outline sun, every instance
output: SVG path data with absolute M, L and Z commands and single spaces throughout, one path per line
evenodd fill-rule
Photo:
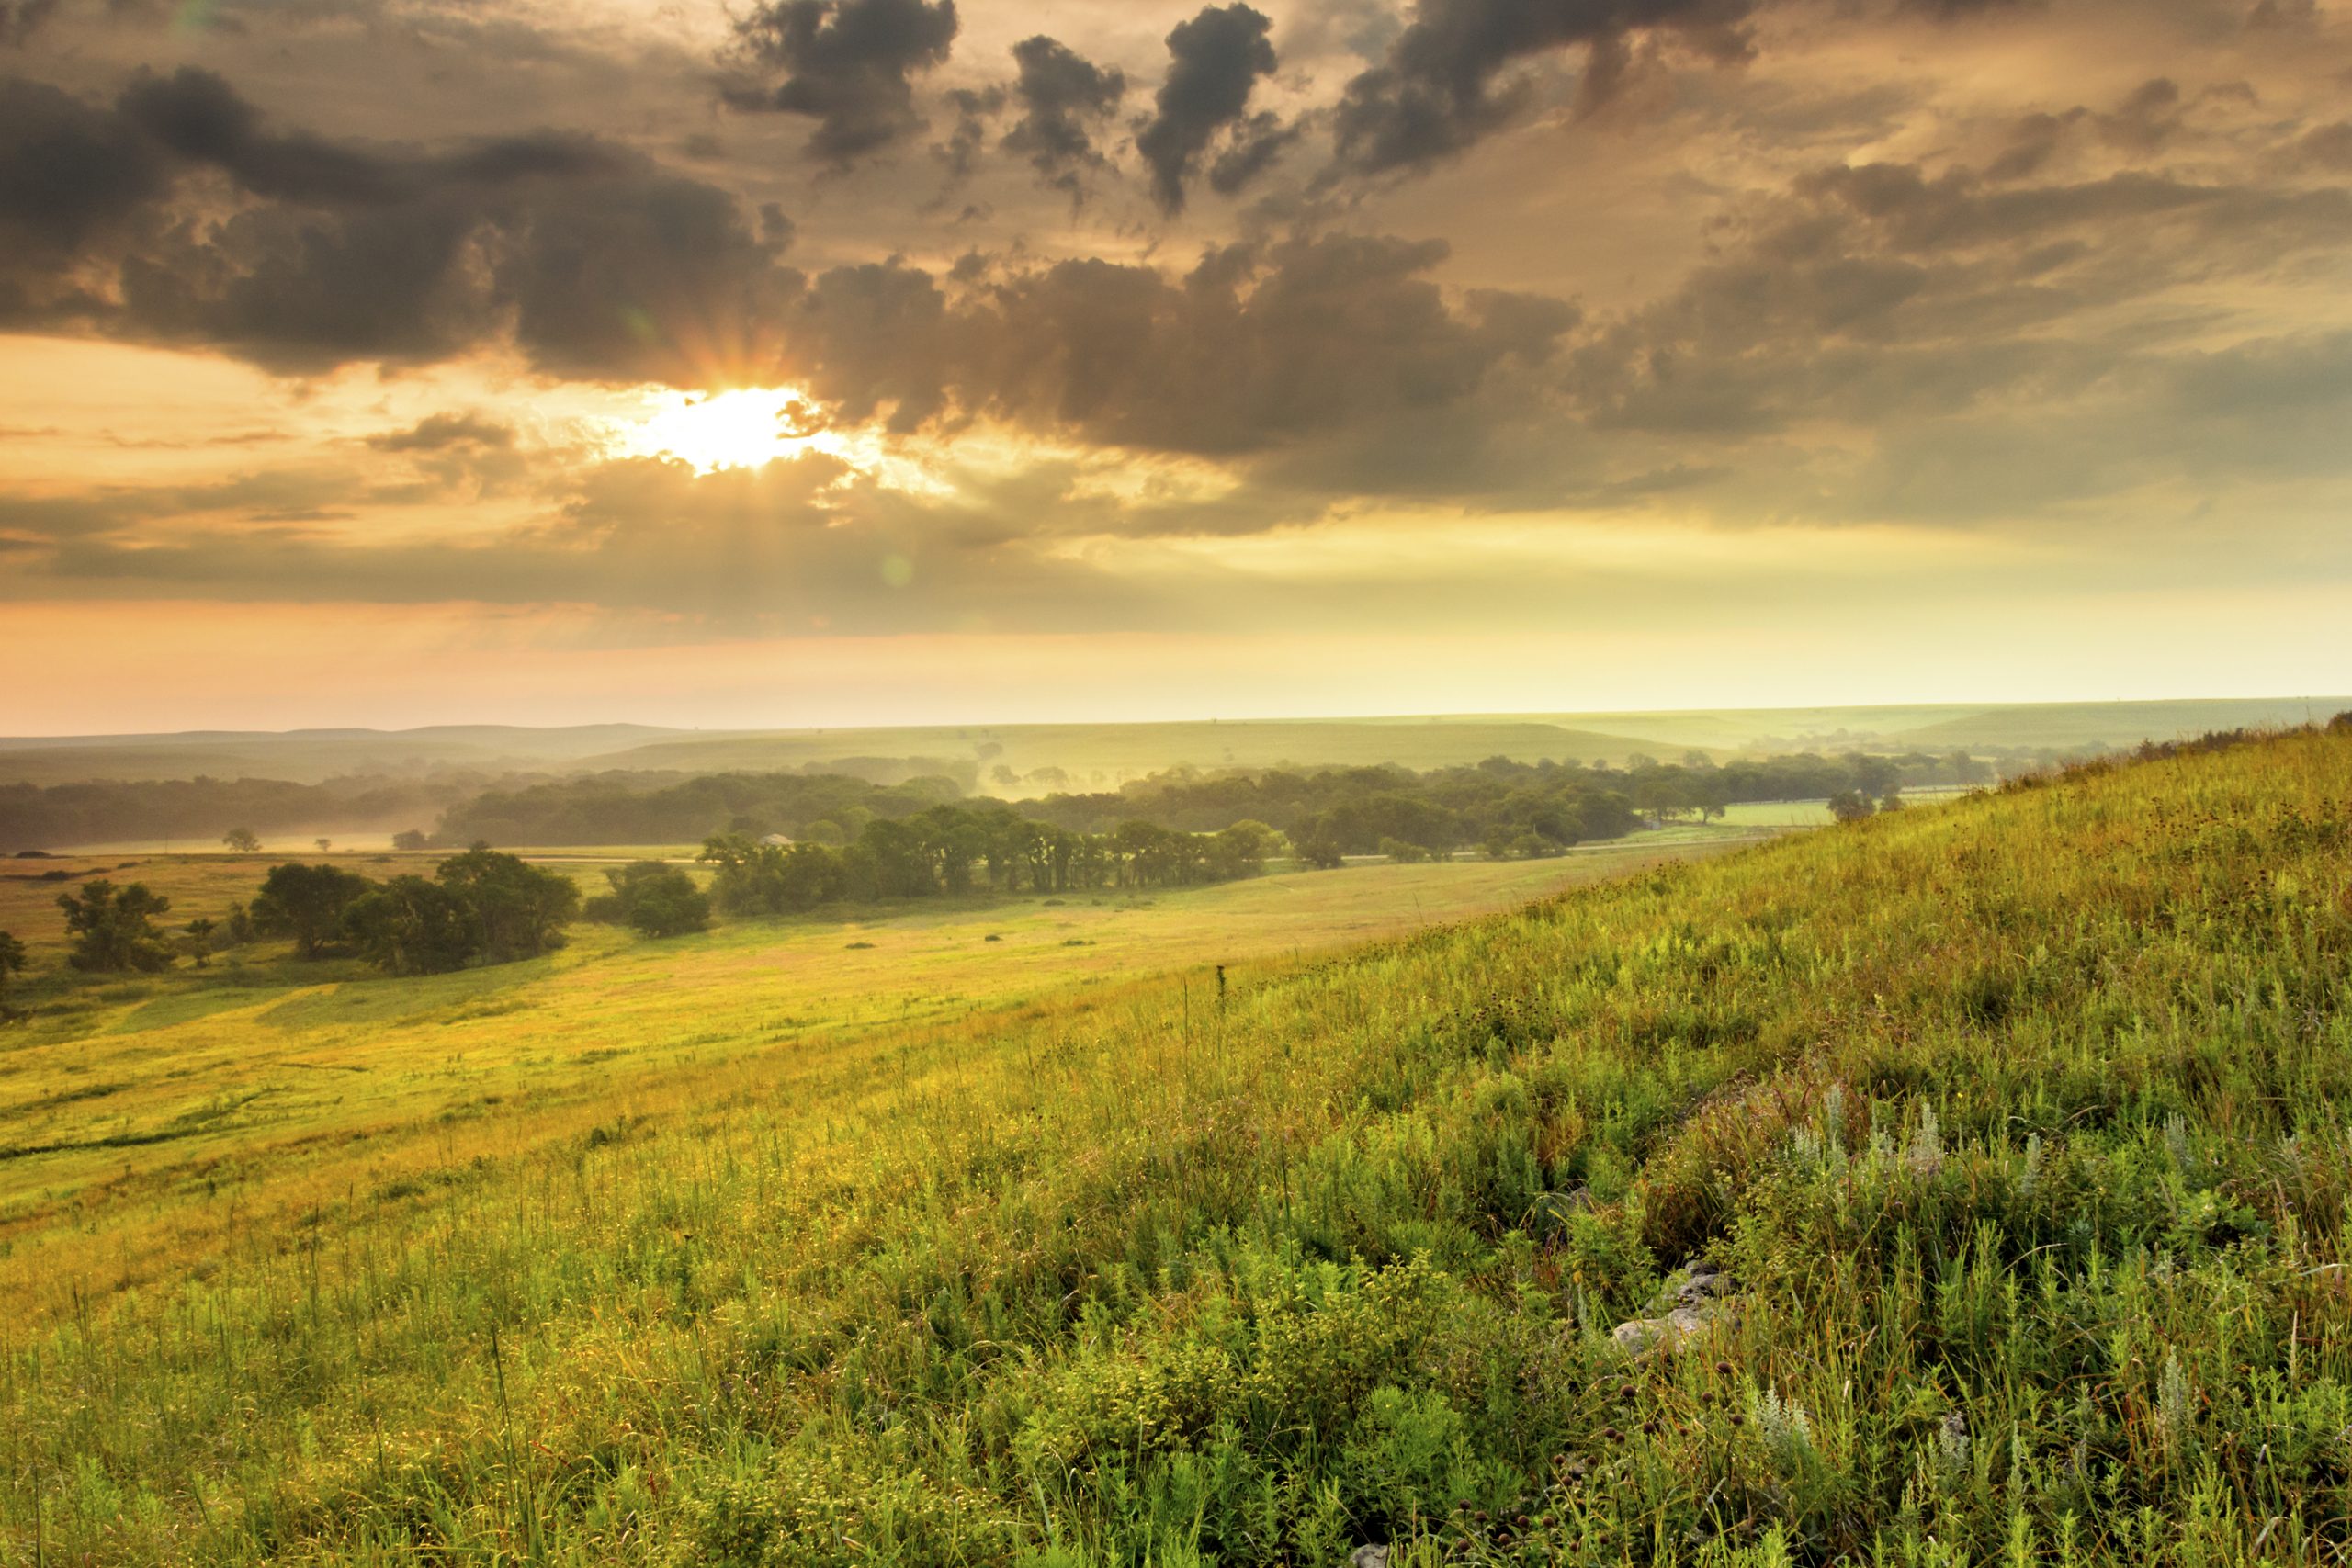
M 629 450 L 639 455 L 675 457 L 705 475 L 723 468 L 752 468 L 808 449 L 820 435 L 815 406 L 805 393 L 791 388 L 745 388 L 707 394 L 662 390 L 647 394 L 652 409 L 625 440 Z

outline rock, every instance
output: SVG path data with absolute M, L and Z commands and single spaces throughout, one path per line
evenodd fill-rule
M 1671 1283 L 1650 1301 L 1644 1312 L 1649 1316 L 1663 1316 L 1678 1307 L 1695 1308 L 1732 1295 L 1732 1282 L 1728 1277 L 1704 1265 L 1691 1265 L 1679 1284 Z
M 1733 1314 L 1731 1303 L 1702 1299 L 1692 1305 L 1677 1306 L 1661 1316 L 1637 1319 L 1617 1325 L 1611 1332 L 1611 1340 L 1623 1353 L 1639 1356 L 1654 1349 L 1676 1350 L 1704 1337 L 1712 1326 Z
M 1366 1544 L 1357 1548 L 1350 1559 L 1351 1568 L 1388 1568 L 1390 1547 L 1385 1544 Z

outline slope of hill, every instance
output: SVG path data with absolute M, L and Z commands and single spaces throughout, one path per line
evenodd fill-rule
M 10 1539 L 71 1562 L 1343 1562 L 1360 1543 L 1393 1544 L 1389 1562 L 2322 1562 L 2352 1548 L 2352 737 L 2301 735 L 1907 812 L 1637 878 L 1330 961 L 1267 962 L 1045 999 L 976 1029 L 947 1023 L 777 1081 L 732 1073 L 696 1108 L 690 1062 L 651 1105 L 549 1155 L 463 1159 L 413 1181 L 325 1183 L 300 1226 L 249 1235 L 216 1269 L 12 1338 L 0 1398 Z M 1681 1346 L 1632 1355 L 1612 1333 L 1661 1291 L 1707 1270 Z
M 1972 746 L 2033 748 L 2128 748 L 2145 740 L 2166 741 L 2199 734 L 2244 728 L 2280 728 L 2317 722 L 2352 707 L 2352 698 L 2314 696 L 2294 698 L 2010 705 L 1961 713 L 1891 735 L 1893 740 L 1930 750 Z

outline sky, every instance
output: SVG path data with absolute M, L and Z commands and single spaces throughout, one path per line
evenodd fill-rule
M 725 727 L 2285 694 L 2352 686 L 2352 5 L 2342 0 L 0 0 L 0 734 L 610 719 Z

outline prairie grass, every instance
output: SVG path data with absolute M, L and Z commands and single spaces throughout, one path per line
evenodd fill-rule
M 2328 1563 L 2352 1553 L 2352 739 L 2300 734 L 1910 811 L 1560 894 L 1525 909 L 1329 954 L 1148 973 L 1143 950 L 1068 949 L 1101 983 L 707 1059 L 665 1038 L 669 1073 L 572 1101 L 579 1126 L 502 1155 L 452 1130 L 446 1157 L 319 1201 L 292 1224 L 242 1227 L 206 1263 L 20 1316 L 0 1360 L 0 1519 L 19 1559 L 47 1562 L 1327 1563 L 1367 1540 L 1395 1543 L 1392 1562 Z M 1728 1269 L 1736 1309 L 1681 1352 L 1626 1359 L 1608 1331 L 1696 1260 Z M 637 987 L 616 980 L 525 1054 L 644 1050 Z M 759 973 L 750 952 L 700 972 L 718 1035 Z M 608 964 L 581 953 L 547 986 L 594 987 Z M 530 1007 L 481 1024 L 527 1038 Z M 140 1080 L 127 1057 L 91 1082 Z

